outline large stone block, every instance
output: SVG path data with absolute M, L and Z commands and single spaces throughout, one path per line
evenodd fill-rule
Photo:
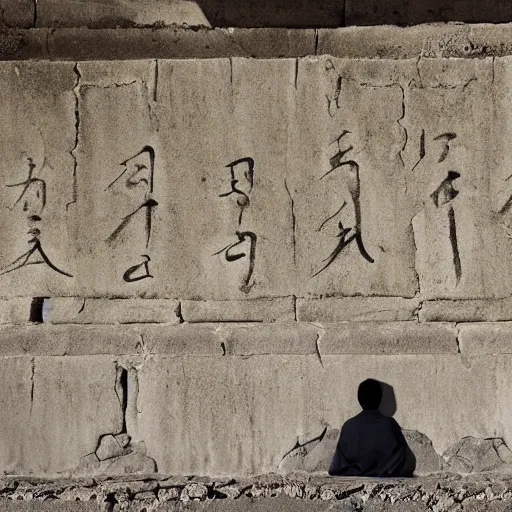
M 401 321 L 414 320 L 419 306 L 418 298 L 409 299 L 398 297 L 343 297 L 338 298 L 306 299 L 297 299 L 297 321 L 311 322 L 374 321 Z
M 13 121 L 4 124 L 0 132 L 0 149 L 4 156 L 0 168 L 0 207 L 3 211 L 0 250 L 0 297 L 66 295 L 74 283 L 74 242 L 67 207 L 73 200 L 74 175 L 75 117 L 74 77 L 72 64 L 41 62 L 11 62 L 0 65 L 0 78 L 3 84 L 0 94 L 0 109 L 3 117 Z
M 35 364 L 33 359 L 26 357 L 0 358 L 0 402 L 2 409 L 7 412 L 0 417 L 0 465 L 3 473 L 9 473 L 20 474 L 24 472 L 31 455 L 29 442 L 31 417 L 34 404 L 34 378 Z
M 512 320 L 512 299 L 508 298 L 502 299 L 472 300 L 444 300 L 424 301 L 419 312 L 419 321 L 436 322 L 493 322 L 508 321 Z M 488 327 L 491 331 L 493 327 Z
M 19 297 L 5 300 L 0 300 L 0 324 L 25 324 L 29 322 L 31 313 L 32 298 L 26 297 Z
M 1 363 L 5 370 L 0 373 L 12 383 L 3 382 L 2 394 L 5 410 L 10 412 L 3 416 L 2 453 L 1 461 L 2 471 L 17 474 L 35 474 L 41 476 L 53 476 L 75 467 L 81 457 L 94 452 L 99 436 L 104 433 L 122 431 L 122 414 L 121 405 L 114 389 L 116 378 L 116 365 L 112 358 L 88 357 L 72 358 L 48 357 L 3 358 Z
M 139 25 L 170 25 L 209 26 L 209 22 L 196 2 L 191 0 L 153 0 L 146 2 L 135 0 L 109 0 L 105 1 L 93 0 L 69 0 L 65 2 L 57 0 L 38 0 L 36 27 L 81 27 L 102 28 L 131 27 Z
M 0 57 L 2 61 L 37 59 L 49 59 L 49 55 L 47 45 L 49 35 L 49 31 L 33 29 L 29 30 L 19 30 L 12 29 L 0 31 Z
M 61 297 L 59 298 L 52 298 L 51 303 L 50 322 L 56 324 L 118 324 L 160 323 L 175 324 L 180 323 L 179 312 L 179 301 L 166 299 L 106 299 Z
M 114 354 L 137 354 L 142 352 L 142 339 L 139 330 L 128 326 L 60 325 L 38 324 L 39 325 L 16 326 L 0 326 L 0 356 L 9 356 L 27 355 L 34 356 L 68 356 Z
M 184 298 L 239 299 L 290 295 L 293 288 L 293 220 L 285 184 L 286 152 L 293 106 L 293 82 L 295 74 L 295 59 L 274 60 L 220 59 L 211 61 L 183 62 L 160 62 L 159 69 L 158 103 L 161 133 L 168 134 L 161 142 L 161 151 L 171 159 L 172 181 L 166 177 L 160 188 L 172 190 L 172 209 L 162 209 L 162 222 L 156 226 L 155 236 L 167 257 L 166 271 L 175 281 L 172 290 Z M 285 208 L 284 212 L 276 215 L 276 209 Z M 172 284 L 168 281 L 165 285 L 170 290 Z M 206 83 L 202 78 L 206 75 L 210 77 Z
M 492 113 L 494 108 L 493 97 L 486 93 L 493 84 L 493 64 L 490 59 L 457 61 L 456 67 L 434 59 L 426 59 L 418 63 L 418 77 L 407 91 L 404 100 L 404 125 L 409 135 L 408 144 L 403 158 L 410 170 L 407 185 L 415 204 L 415 215 L 413 225 L 417 250 L 416 259 L 422 295 L 428 298 L 454 298 L 501 297 L 509 294 L 512 276 L 507 261 L 511 241 L 503 232 L 493 211 L 494 197 L 488 185 L 494 171 L 492 164 L 494 157 L 491 150 L 494 124 Z M 467 143 L 478 139 L 481 143 L 475 146 Z

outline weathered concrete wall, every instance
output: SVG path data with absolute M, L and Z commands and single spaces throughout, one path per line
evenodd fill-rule
M 444 29 L 413 28 L 408 46 L 397 43 L 401 30 L 385 28 L 359 46 L 349 43 L 372 29 L 285 32 L 285 43 L 269 43 L 254 60 L 242 40 L 258 48 L 256 32 L 199 31 L 196 47 L 182 30 L 161 29 L 134 60 L 113 60 L 127 40 L 147 39 L 151 31 L 134 29 L 111 50 L 64 48 L 74 33 L 90 41 L 91 31 L 33 31 L 24 46 L 13 31 L 7 33 L 28 56 L 58 59 L 0 61 L 0 111 L 7 122 L 0 127 L 0 211 L 0 328 L 1 404 L 9 413 L 0 418 L 0 469 L 9 474 L 93 476 L 152 472 L 206 475 L 247 475 L 276 471 L 290 451 L 336 428 L 357 411 L 356 385 L 369 376 L 391 385 L 397 403 L 392 412 L 403 427 L 447 459 L 463 447 L 512 445 L 512 425 L 509 406 L 512 272 L 509 264 L 512 192 L 509 167 L 511 46 L 500 28 L 464 27 Z M 176 58 L 148 58 L 159 41 L 166 42 L 157 57 L 170 55 L 173 39 L 184 44 Z M 34 326 L 44 297 L 51 298 L 46 323 Z

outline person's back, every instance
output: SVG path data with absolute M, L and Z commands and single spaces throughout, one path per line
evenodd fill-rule
M 382 390 L 379 382 L 371 379 L 361 383 L 358 392 L 358 398 L 363 409 L 361 413 L 350 419 L 343 425 L 333 459 L 329 471 L 330 475 L 361 476 L 404 476 L 404 467 L 406 462 L 407 446 L 399 425 L 393 418 L 385 416 L 378 411 L 382 395 Z

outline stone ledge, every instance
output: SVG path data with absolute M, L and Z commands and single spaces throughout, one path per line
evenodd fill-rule
M 108 355 L 134 355 L 146 353 L 174 356 L 219 356 L 284 355 L 357 355 L 362 354 L 385 355 L 418 354 L 457 354 L 457 330 L 454 325 L 446 323 L 421 324 L 413 322 L 355 322 L 320 324 L 289 322 L 278 323 L 226 324 L 213 323 L 205 324 L 179 324 L 82 325 L 76 324 L 57 325 L 47 324 L 16 326 L 12 325 L 0 326 L 0 356 L 39 355 L 55 356 Z M 482 325 L 479 332 L 485 333 L 486 326 Z
M 286 58 L 307 56 L 315 53 L 315 31 L 310 29 L 201 29 L 197 30 L 172 28 L 160 29 L 125 29 L 121 30 L 111 29 L 96 30 L 82 29 L 57 29 L 50 32 L 48 38 L 48 58 L 55 60 L 117 60 L 155 58 L 160 59 L 221 58 L 238 57 L 261 58 Z
M 495 323 L 489 322 L 484 323 L 466 324 L 458 325 L 459 333 L 458 337 L 459 341 L 460 350 L 463 355 L 476 356 L 498 354 L 512 354 L 512 322 Z
M 109 29 L 65 28 L 5 29 L 0 32 L 0 60 L 50 59 L 55 60 L 111 60 L 221 58 L 237 57 L 260 58 L 298 58 L 316 55 L 329 55 L 342 58 L 386 59 L 449 58 L 469 58 L 502 57 L 512 55 L 512 31 L 509 23 L 500 25 L 486 24 L 429 24 L 403 28 L 391 26 L 331 28 L 317 29 L 257 28 L 185 28 L 181 27 Z
M 59 505 L 71 505 L 65 510 L 105 510 L 106 503 L 122 503 L 125 510 L 177 510 L 222 510 L 237 511 L 254 510 L 260 512 L 274 510 L 289 512 L 340 510 L 377 511 L 385 510 L 410 511 L 477 511 L 486 510 L 505 512 L 512 502 L 512 476 L 505 474 L 483 474 L 464 477 L 453 474 L 440 474 L 429 477 L 402 479 L 345 478 L 316 475 L 311 476 L 301 473 L 285 478 L 275 474 L 264 475 L 250 479 L 225 478 L 217 479 L 190 477 L 170 477 L 166 475 L 136 475 L 110 481 L 100 479 L 80 481 L 73 480 L 49 481 L 20 477 L 3 479 L 0 484 L 0 506 L 9 504 L 6 510 L 55 510 L 43 507 L 49 502 L 59 511 Z

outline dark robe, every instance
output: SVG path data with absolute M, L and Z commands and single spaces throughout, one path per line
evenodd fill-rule
M 377 410 L 363 410 L 362 412 L 347 421 L 342 427 L 336 449 L 329 470 L 329 475 L 360 476 L 408 476 L 405 469 L 407 453 L 407 444 L 398 423 L 392 418 L 385 416 Z

